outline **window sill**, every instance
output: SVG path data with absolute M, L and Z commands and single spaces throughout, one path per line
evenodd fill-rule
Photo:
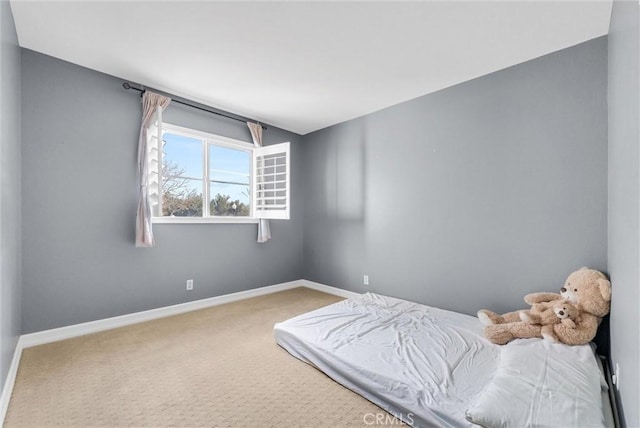
M 226 217 L 152 217 L 152 224 L 257 224 L 260 220 L 256 218 Z

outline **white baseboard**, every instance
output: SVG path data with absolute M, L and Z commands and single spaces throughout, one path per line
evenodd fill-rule
M 304 287 L 327 293 L 347 298 L 352 298 L 357 297 L 362 295 L 359 293 L 330 286 L 323 284 L 307 280 L 301 280 L 299 281 Z
M 175 315 L 254 297 L 303 286 L 302 281 L 293 281 L 284 283 L 203 299 L 144 311 L 83 323 L 27 334 L 20 336 L 24 347 L 30 347 L 98 332 L 165 317 Z
M 19 337 L 11 364 L 0 399 L 0 426 L 3 425 L 16 377 L 21 356 L 22 350 L 26 348 L 112 329 L 174 315 L 264 295 L 299 287 L 304 287 L 347 298 L 359 296 L 361 294 L 306 280 L 298 280 L 214 297 L 115 317 L 67 326 L 23 335 Z
M 11 364 L 10 365 L 0 399 L 0 426 L 4 426 L 4 421 L 8 408 L 16 378 L 23 347 L 18 339 Z

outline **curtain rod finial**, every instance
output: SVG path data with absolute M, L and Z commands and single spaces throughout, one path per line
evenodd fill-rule
M 131 87 L 130 83 L 128 82 L 124 82 L 122 85 L 124 89 L 129 90 Z

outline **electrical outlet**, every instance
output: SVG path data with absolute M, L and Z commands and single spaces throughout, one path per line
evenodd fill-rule
M 186 290 L 189 291 L 193 290 L 194 283 L 193 279 L 190 279 L 186 281 Z
M 363 284 L 366 286 L 370 285 L 369 284 L 369 277 L 368 275 L 364 275 L 363 278 Z

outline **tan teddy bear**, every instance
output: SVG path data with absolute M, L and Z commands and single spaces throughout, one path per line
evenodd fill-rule
M 571 345 L 586 344 L 594 338 L 601 319 L 609 312 L 611 296 L 611 286 L 605 275 L 596 270 L 583 268 L 570 274 L 561 290 L 561 294 L 553 293 L 535 293 L 525 296 L 525 301 L 532 305 L 538 303 L 551 302 L 559 300 L 566 300 L 570 303 L 577 305 L 581 312 L 578 322 L 574 328 L 570 328 L 562 323 L 553 325 L 553 332 L 560 342 Z M 487 310 L 478 311 L 478 317 L 486 326 L 484 331 L 485 337 L 497 344 L 505 344 L 516 338 L 542 338 L 542 326 L 538 324 L 531 324 L 520 319 L 520 310 L 501 315 Z
M 566 300 L 555 300 L 551 302 L 539 303 L 534 304 L 530 310 L 526 310 L 520 311 L 520 317 L 523 322 L 530 324 L 537 324 L 542 326 L 541 331 L 541 335 L 544 339 L 557 344 L 559 340 L 554 331 L 554 325 L 561 323 L 569 329 L 576 329 L 576 323 L 580 323 L 581 310 L 575 305 Z

